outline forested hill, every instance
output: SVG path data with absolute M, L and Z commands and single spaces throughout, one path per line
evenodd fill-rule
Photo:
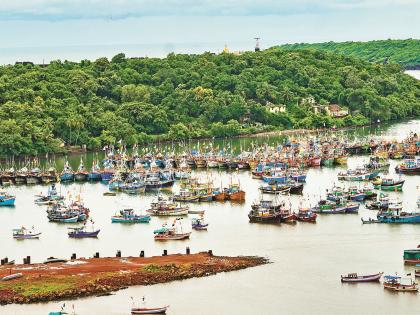
M 388 63 L 392 62 L 397 63 L 408 69 L 420 69 L 420 40 L 414 39 L 409 39 L 405 40 L 381 40 L 365 42 L 330 42 L 309 44 L 303 43 L 281 45 L 281 48 L 292 50 L 299 49 L 309 49 L 307 48 L 330 51 L 350 56 L 357 57 L 370 62 L 381 63 Z
M 227 53 L 217 54 L 206 53 L 199 55 L 169 55 L 165 58 L 142 58 L 128 59 L 121 53 L 111 59 L 101 58 L 93 62 L 85 60 L 79 63 L 55 61 L 45 66 L 22 64 L 0 67 L 0 155 L 11 154 L 38 154 L 60 150 L 60 145 L 86 145 L 91 148 L 99 148 L 104 145 L 122 140 L 129 145 L 157 139 L 185 139 L 193 137 L 210 137 L 231 136 L 243 133 L 253 133 L 264 128 L 304 128 L 364 124 L 373 119 L 387 120 L 420 114 L 420 82 L 403 73 L 398 65 L 381 66 L 353 58 L 321 51 L 288 51 L 276 48 L 256 53 L 248 52 L 239 55 Z M 315 112 L 313 104 L 301 101 L 312 96 L 317 104 L 338 104 L 349 109 L 351 114 L 344 118 L 332 118 L 324 111 Z M 271 113 L 268 108 L 285 104 L 285 112 Z

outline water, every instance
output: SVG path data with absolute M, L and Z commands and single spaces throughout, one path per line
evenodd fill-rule
M 129 314 L 130 296 L 139 298 L 145 294 L 151 305 L 171 304 L 169 314 L 352 314 L 420 314 L 420 297 L 415 294 L 391 294 L 378 283 L 349 285 L 341 284 L 339 275 L 354 272 L 367 274 L 381 271 L 392 274 L 396 272 L 403 274 L 412 270 L 404 266 L 402 258 L 403 250 L 417 246 L 420 239 L 420 226 L 361 225 L 360 217 L 374 216 L 376 212 L 361 207 L 359 214 L 351 215 L 319 215 L 317 224 L 275 225 L 249 224 L 247 216 L 251 203 L 257 199 L 260 181 L 252 179 L 249 172 L 230 173 L 215 171 L 196 171 L 201 178 L 212 177 L 216 186 L 222 181 L 226 186 L 233 175 L 234 180 L 239 180 L 247 195 L 245 204 L 219 203 L 192 204 L 191 208 L 206 209 L 206 219 L 210 225 L 208 231 L 194 231 L 190 240 L 161 243 L 154 242 L 152 231 L 167 220 L 154 217 L 150 223 L 130 226 L 111 223 L 110 217 L 121 207 L 131 207 L 138 210 L 145 210 L 154 198 L 153 194 L 134 196 L 119 194 L 115 197 L 105 197 L 101 195 L 108 189 L 103 183 L 61 185 L 62 192 L 74 194 L 81 192 L 86 205 L 90 208 L 96 227 L 102 228 L 98 239 L 73 240 L 68 238 L 66 225 L 48 223 L 44 207 L 33 205 L 34 195 L 47 188 L 40 186 L 11 187 L 10 191 L 17 195 L 16 208 L 0 208 L 0 226 L 1 256 L 7 256 L 21 262 L 23 257 L 31 255 L 33 261 L 40 261 L 50 256 L 69 258 L 73 252 L 80 256 L 90 257 L 98 250 L 102 256 L 112 256 L 120 249 L 123 255 L 137 256 L 142 249 L 148 255 L 160 255 L 165 248 L 171 253 L 184 252 L 187 245 L 194 252 L 211 249 L 217 255 L 261 255 L 269 258 L 272 263 L 264 266 L 197 279 L 192 279 L 146 287 L 137 286 L 118 292 L 114 296 L 106 297 L 77 299 L 66 304 L 74 304 L 78 314 Z M 314 203 L 324 191 L 336 182 L 336 175 L 342 168 L 310 168 L 303 195 Z M 30 305 L 10 305 L 1 307 L 0 314 L 44 314 L 59 309 L 60 302 Z M 387 138 L 404 138 L 410 130 L 420 132 L 420 119 L 369 131 Z M 406 181 L 403 192 L 390 194 L 402 198 L 405 209 L 415 210 L 419 183 L 419 176 L 403 176 Z M 11 238 L 11 229 L 21 225 L 34 226 L 44 233 L 39 240 L 16 241 Z M 275 141 L 271 137 L 261 139 L 236 139 L 232 146 L 259 141 Z M 349 158 L 349 167 L 363 164 L 369 157 L 359 156 Z M 302 197 L 291 196 L 292 207 L 297 207 Z M 77 164 L 80 156 L 72 156 L 71 161 Z M 391 161 L 390 171 L 394 169 L 397 161 Z

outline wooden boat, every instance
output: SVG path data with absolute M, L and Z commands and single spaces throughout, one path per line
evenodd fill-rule
M 88 178 L 88 172 L 87 172 L 82 159 L 81 158 L 79 166 L 77 170 L 74 174 L 74 179 L 77 181 L 86 181 Z
M 173 198 L 174 201 L 183 202 L 198 202 L 200 199 L 200 197 L 192 192 L 191 190 L 187 189 L 181 189 L 179 193 L 179 194 L 174 195 Z
M 227 197 L 227 200 L 242 201 L 246 200 L 245 199 L 245 191 L 241 190 L 240 186 L 237 184 L 233 184 L 224 190 Z
M 405 264 L 415 265 L 420 264 L 420 248 L 415 248 L 417 249 L 412 249 L 404 250 L 403 258 Z
M 351 273 L 346 276 L 341 275 L 341 282 L 355 283 L 362 282 L 378 282 L 382 276 L 383 272 L 381 272 L 376 274 L 370 275 L 363 275 L 361 276 L 356 273 Z
M 83 226 L 81 227 L 67 228 L 71 231 L 68 232 L 68 236 L 71 238 L 93 238 L 97 237 L 101 229 L 95 230 L 94 230 L 92 226 L 92 231 L 87 231 L 86 226 Z
M 418 292 L 418 287 L 417 283 L 410 278 L 404 278 L 397 276 L 392 276 L 386 275 L 388 276 L 384 276 L 384 288 L 395 292 Z
M 213 200 L 218 201 L 223 201 L 227 200 L 227 196 L 224 190 L 222 190 L 216 189 L 218 190 L 213 190 Z
M 279 210 L 276 210 L 271 208 L 259 207 L 259 208 L 251 210 L 248 215 L 249 221 L 250 222 L 271 223 L 280 223 L 281 221 L 281 214 Z
M 296 214 L 288 209 L 282 209 L 281 208 L 280 213 L 281 222 L 288 223 L 294 223 L 296 222 L 298 217 L 297 216 Z
M 192 222 L 192 229 L 197 230 L 207 230 L 207 228 L 209 224 L 204 221 L 204 218 L 202 214 L 201 216 L 197 218 L 193 218 L 191 222 Z
M 381 223 L 403 224 L 420 224 L 420 213 L 394 212 L 381 212 L 383 213 L 378 213 L 377 218 L 377 220 Z
M 358 168 L 356 169 L 348 169 L 348 170 L 344 172 L 340 172 L 338 175 L 338 179 L 340 180 L 349 181 L 366 181 L 371 180 L 378 176 L 379 172 L 380 171 L 372 170 L 368 170 L 364 168 Z
M 316 222 L 317 214 L 312 212 L 309 208 L 300 208 L 298 213 L 297 216 L 297 220 L 303 222 L 309 222 L 314 223 Z
M 182 230 L 182 226 L 178 223 L 180 219 L 176 219 L 174 224 L 170 227 L 168 227 L 165 223 L 161 228 L 154 231 L 155 236 L 154 237 L 155 240 L 165 241 L 166 240 L 181 240 L 190 238 L 191 232 L 183 232 Z
M 9 207 L 13 207 L 15 203 L 16 197 L 9 195 L 5 195 L 7 196 L 0 196 L 0 207 L 3 206 Z
M 124 210 L 120 210 L 119 214 L 112 216 L 111 219 L 112 223 L 149 223 L 151 219 L 150 215 L 141 215 L 135 214 L 133 209 L 122 209 Z
M 34 231 L 34 229 L 29 230 L 24 227 L 20 227 L 22 228 L 13 229 L 13 238 L 16 239 L 20 240 L 27 239 L 38 239 L 39 237 L 39 236 L 43 233 Z
M 102 176 L 99 165 L 98 166 L 98 161 L 94 160 L 92 165 L 91 170 L 87 175 L 87 179 L 90 181 L 98 181 L 102 180 Z
M 404 185 L 405 180 L 395 180 L 391 178 L 377 178 L 379 179 L 375 180 L 372 182 L 375 188 L 378 189 L 389 191 L 402 191 L 403 183 Z
M 74 179 L 74 173 L 68 161 L 67 160 L 64 166 L 63 170 L 60 175 L 60 181 L 64 182 L 67 181 L 73 181 Z
M 260 186 L 259 189 L 262 193 L 275 194 L 289 194 L 291 189 L 291 187 L 286 184 L 273 184 L 275 185 Z
M 397 173 L 406 174 L 412 174 L 412 175 L 416 174 L 420 174 L 420 157 L 415 158 L 417 159 L 407 159 L 401 164 L 396 167 L 395 170 Z
M 8 281 L 24 277 L 22 273 L 15 273 L 13 274 L 12 274 L 5 276 L 0 279 L 2 281 Z
M 145 308 L 147 307 L 139 308 L 132 308 L 131 310 L 131 314 L 165 314 L 167 310 L 169 307 L 169 305 L 167 306 L 155 308 Z

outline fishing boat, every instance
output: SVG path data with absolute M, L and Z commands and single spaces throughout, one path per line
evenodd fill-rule
M 250 222 L 271 223 L 280 223 L 281 221 L 281 214 L 279 210 L 268 207 L 257 207 L 259 208 L 251 209 L 251 210 L 248 215 L 249 221 Z
M 111 217 L 112 224 L 113 223 L 149 223 L 151 219 L 150 215 L 147 215 L 135 214 L 133 209 L 124 209 L 119 211 L 119 213 Z
M 36 232 L 33 227 L 30 230 L 25 228 L 26 227 L 20 227 L 22 228 L 13 229 L 13 238 L 16 239 L 20 240 L 27 239 L 38 239 L 39 237 L 42 233 L 40 232 Z
M 192 218 L 191 223 L 192 221 L 192 229 L 197 230 L 207 230 L 207 228 L 209 224 L 204 221 L 204 216 L 202 215 L 197 218 Z
M 377 197 L 377 200 L 372 202 L 366 203 L 365 206 L 367 209 L 376 210 L 387 210 L 390 202 L 390 199 L 388 195 L 384 193 L 381 192 Z
M 57 182 L 57 172 L 55 167 L 54 166 L 50 166 L 47 170 L 41 173 L 41 181 L 43 184 L 47 184 Z
M 288 179 L 289 178 L 287 174 L 286 174 L 284 170 L 272 170 L 267 176 L 266 174 L 262 175 L 262 178 L 264 182 L 271 183 L 285 183 Z
M 417 283 L 410 278 L 403 278 L 399 276 L 394 276 L 386 275 L 388 276 L 384 276 L 384 288 L 395 292 L 418 292 L 418 287 Z
M 86 181 L 88 178 L 88 173 L 86 169 L 82 159 L 81 158 L 78 169 L 77 170 L 74 174 L 74 179 L 77 181 Z
M 213 200 L 218 201 L 223 201 L 227 200 L 227 196 L 224 190 L 225 189 L 216 188 L 212 190 L 213 196 Z
M 12 195 L 11 195 L 6 192 L 2 190 L 0 190 L 0 206 L 13 207 L 15 203 L 16 197 Z
M 150 209 L 146 210 L 149 214 L 156 216 L 174 216 L 187 215 L 188 213 L 189 208 L 187 206 L 183 206 L 179 205 L 171 199 L 162 197 L 163 196 L 158 196 L 157 200 L 152 202 L 151 205 Z
M 379 172 L 380 171 L 374 170 L 375 171 L 368 170 L 364 168 L 358 168 L 354 169 L 348 169 L 348 170 L 344 172 L 340 172 L 338 175 L 338 179 L 340 180 L 349 181 L 366 181 L 371 180 L 378 176 Z
M 326 214 L 354 213 L 357 213 L 360 205 L 359 203 L 347 202 L 346 200 L 342 199 L 335 202 L 327 200 L 320 200 L 320 201 L 317 206 L 316 206 L 310 209 L 315 213 Z
M 378 156 L 371 156 L 368 163 L 363 166 L 367 169 L 379 170 L 383 171 L 387 171 L 390 165 L 389 161 L 386 159 L 382 158 Z
M 68 236 L 71 238 L 93 238 L 97 237 L 100 231 L 100 229 L 95 230 L 92 225 L 91 231 L 88 231 L 85 225 L 84 225 L 80 227 L 71 227 L 67 229 L 69 229 Z
M 90 181 L 98 181 L 102 180 L 102 176 L 100 168 L 97 160 L 94 160 L 92 165 L 91 170 L 87 175 L 87 179 Z
M 281 222 L 288 223 L 294 223 L 296 222 L 298 218 L 296 214 L 289 209 L 285 209 L 283 207 L 280 211 L 280 216 Z
M 198 202 L 200 199 L 200 197 L 192 192 L 191 190 L 187 189 L 181 189 L 179 193 L 173 196 L 173 200 L 179 202 Z
M 285 195 L 290 193 L 291 187 L 286 184 L 275 183 L 271 185 L 261 186 L 260 185 L 259 189 L 262 193 L 273 194 L 285 194 Z
M 420 248 L 414 248 L 416 249 L 412 249 L 404 250 L 403 258 L 405 264 L 414 265 L 420 264 Z
M 306 182 L 307 173 L 301 170 L 297 169 L 291 169 L 288 171 L 288 175 L 291 180 L 295 182 L 302 182 L 300 183 Z M 287 183 L 287 180 L 286 181 Z
M 182 219 L 178 218 L 176 218 L 173 223 L 171 227 L 166 224 L 164 224 L 161 228 L 154 231 L 155 236 L 154 237 L 155 240 L 161 240 L 159 241 L 170 240 L 181 240 L 190 238 L 191 232 L 184 232 L 182 226 Z
M 382 223 L 403 224 L 420 224 L 420 213 L 412 212 L 411 213 L 402 211 L 398 210 L 382 212 L 378 213 L 377 218 L 378 221 Z
M 316 222 L 317 214 L 312 212 L 310 208 L 299 208 L 299 210 L 297 216 L 297 220 L 303 222 L 309 222 L 314 223 Z
M 388 191 L 402 191 L 403 183 L 404 185 L 405 180 L 399 179 L 398 180 L 391 178 L 378 178 L 372 182 L 375 188 L 378 189 Z
M 60 181 L 64 182 L 67 181 L 73 181 L 74 179 L 74 173 L 68 161 L 66 161 L 64 166 L 63 170 L 60 175 Z
M 341 275 L 341 282 L 353 283 L 368 282 L 379 282 L 379 281 L 382 276 L 383 272 L 378 272 L 380 273 L 369 275 L 359 275 L 356 273 L 351 273 L 346 276 Z
M 404 162 L 396 167 L 395 170 L 398 173 L 410 175 L 420 174 L 420 157 L 416 157 L 415 159 L 408 159 L 404 160 Z
M 64 197 L 58 194 L 54 183 L 48 189 L 48 191 L 46 195 L 40 194 L 35 196 L 38 198 L 35 200 L 35 204 L 40 205 L 51 205 L 59 202 L 63 200 L 65 198 Z
M 245 199 L 245 191 L 241 190 L 241 188 L 239 184 L 232 184 L 227 188 L 225 188 L 225 192 L 227 200 L 240 201 L 244 201 Z
M 151 172 L 147 173 L 144 181 L 145 183 L 146 190 L 154 190 L 161 189 L 170 188 L 174 185 L 175 181 L 175 179 L 173 173 L 168 171 L 160 171 L 156 172 Z

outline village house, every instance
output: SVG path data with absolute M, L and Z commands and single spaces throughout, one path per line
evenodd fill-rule
M 276 105 L 270 102 L 267 102 L 266 105 L 266 109 L 271 113 L 276 114 L 278 113 L 282 113 L 286 112 L 286 106 L 282 104 Z

